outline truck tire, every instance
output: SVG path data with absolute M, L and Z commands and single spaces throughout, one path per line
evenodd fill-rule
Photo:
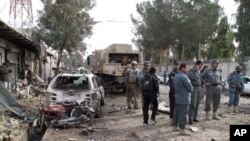
M 123 88 L 123 93 L 126 93 L 126 88 Z

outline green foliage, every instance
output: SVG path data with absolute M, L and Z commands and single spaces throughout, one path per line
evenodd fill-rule
M 182 60 L 189 59 L 198 58 L 199 48 L 199 44 L 203 46 L 210 42 L 216 31 L 217 30 L 219 18 L 221 14 L 221 7 L 219 6 L 217 1 L 203 0 L 154 0 L 137 4 L 137 11 L 141 17 L 138 18 L 131 16 L 131 18 L 135 28 L 134 33 L 135 37 L 133 40 L 139 49 L 142 50 L 147 57 L 151 56 L 151 51 L 155 49 L 164 49 L 172 51 L 167 53 L 166 59 L 168 59 L 170 53 L 172 53 L 174 58 Z M 204 56 L 206 54 L 203 52 Z M 159 55 L 154 55 L 155 57 Z
M 169 2 L 165 2 L 162 0 L 156 0 L 152 2 L 148 1 L 137 4 L 137 12 L 139 13 L 140 17 L 141 18 L 136 18 L 132 16 L 131 17 L 133 23 L 135 28 L 134 33 L 135 37 L 133 40 L 134 42 L 140 50 L 144 51 L 145 56 L 151 56 L 151 52 L 152 48 L 157 49 L 168 49 L 169 47 L 175 40 L 176 33 L 174 31 L 174 26 L 177 13 L 176 12 L 174 7 L 176 6 L 176 1 L 174 0 L 170 0 Z
M 193 59 L 195 56 L 197 60 L 199 57 L 199 45 L 201 45 L 201 49 L 200 50 L 209 42 L 216 31 L 219 18 L 221 14 L 221 7 L 219 6 L 217 1 L 203 0 L 195 0 L 185 1 L 179 0 L 180 4 L 182 8 L 182 14 L 185 19 L 182 23 L 182 28 L 178 28 L 178 29 L 182 29 L 183 31 L 179 31 L 180 35 L 179 37 L 180 41 L 180 45 L 181 43 L 183 47 L 185 47 L 182 51 L 182 60 L 185 59 Z M 205 58 L 205 56 L 200 56 L 200 57 Z M 183 32 L 184 31 L 185 34 L 182 34 Z
M 217 32 L 217 36 L 213 39 L 212 40 L 211 46 L 208 51 L 207 55 L 207 59 L 220 58 L 231 58 L 234 54 L 235 48 L 233 44 L 234 36 L 234 34 L 230 27 L 228 23 L 227 17 L 223 17 L 220 22 L 218 28 Z
M 38 22 L 39 28 L 34 36 L 40 41 L 44 41 L 47 45 L 58 51 L 58 56 L 57 67 L 58 69 L 61 59 L 63 50 L 65 50 L 70 54 L 75 51 L 82 47 L 82 42 L 84 38 L 90 36 L 91 34 L 92 25 L 94 24 L 93 20 L 87 12 L 94 6 L 94 0 L 57 0 L 53 2 L 52 0 L 42 0 L 44 7 L 43 11 L 39 11 L 40 16 Z
M 238 50 L 238 55 L 243 59 L 248 56 L 249 56 L 250 48 L 250 23 L 250 1 L 248 0 L 234 0 L 240 4 L 238 8 L 238 13 L 236 17 L 237 18 L 236 25 L 238 32 L 236 34 L 236 39 L 239 43 Z
M 164 50 L 159 49 L 154 51 L 155 52 L 154 55 L 155 55 L 154 58 L 155 60 L 153 61 L 157 64 L 166 64 L 166 54 Z

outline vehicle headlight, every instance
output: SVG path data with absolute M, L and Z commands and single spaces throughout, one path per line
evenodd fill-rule
M 50 101 L 57 101 L 57 94 L 55 93 L 48 93 L 49 95 L 48 96 L 50 97 Z

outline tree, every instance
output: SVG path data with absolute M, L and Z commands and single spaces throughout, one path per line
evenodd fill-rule
M 250 48 L 250 23 L 250 1 L 248 0 L 234 0 L 239 3 L 238 12 L 238 13 L 236 16 L 237 21 L 236 22 L 236 27 L 238 31 L 236 34 L 236 41 L 238 41 L 239 45 L 237 49 L 238 49 L 238 55 L 243 59 L 248 56 L 249 56 Z
M 175 19 L 177 18 L 177 10 L 178 6 L 176 0 L 155 0 L 151 2 L 152 1 L 143 2 L 137 5 L 137 12 L 139 13 L 140 17 L 141 18 L 135 18 L 132 14 L 131 19 L 135 27 L 134 32 L 135 38 L 132 40 L 141 51 L 144 51 L 145 56 L 149 56 L 153 59 L 152 55 L 153 55 L 152 51 L 159 49 L 167 50 L 166 51 L 166 59 L 170 58 L 169 57 L 169 48 L 175 41 L 176 37 L 175 26 L 174 26 L 176 23 Z M 166 62 L 168 63 L 168 59 Z
M 186 39 L 187 39 L 186 44 L 185 56 L 189 59 L 193 59 L 195 57 L 196 59 L 200 59 L 205 56 L 201 56 L 202 50 L 202 48 L 208 44 L 214 35 L 218 27 L 218 23 L 222 14 L 221 10 L 222 10 L 220 6 L 218 5 L 218 1 L 204 0 L 190 0 L 186 2 L 184 1 L 182 4 L 183 10 L 183 14 L 187 17 L 186 21 L 186 25 L 184 25 L 189 33 L 191 33 L 192 34 L 187 34 Z
M 227 17 L 226 16 L 222 18 L 219 24 L 219 26 L 217 32 L 217 36 L 213 39 L 212 40 L 211 46 L 209 50 L 208 49 L 207 57 L 208 59 L 219 58 L 231 58 L 234 54 L 235 48 L 233 44 L 234 36 L 233 32 L 228 23 Z
M 200 59 L 201 45 L 206 45 L 212 38 L 217 30 L 219 18 L 221 14 L 221 8 L 218 4 L 218 1 L 202 0 L 155 0 L 153 1 L 143 2 L 137 5 L 137 11 L 141 18 L 137 18 L 131 17 L 132 21 L 135 27 L 134 33 L 135 37 L 133 41 L 139 48 L 141 50 L 148 56 L 155 54 L 154 50 L 163 49 L 167 49 L 167 54 L 166 58 L 168 59 L 170 50 L 173 54 L 174 58 L 183 60 L 188 59 L 194 59 L 192 58 Z
M 92 34 L 91 30 L 94 23 L 88 12 L 93 8 L 94 4 L 94 0 L 54 0 L 56 1 L 48 0 L 41 0 L 44 5 L 44 10 L 39 12 L 40 16 L 38 22 L 38 30 L 39 37 L 38 35 L 40 41 L 44 41 L 47 45 L 58 51 L 57 69 L 57 73 L 58 73 L 63 51 L 66 50 L 70 54 L 79 48 L 84 38 L 89 36 Z

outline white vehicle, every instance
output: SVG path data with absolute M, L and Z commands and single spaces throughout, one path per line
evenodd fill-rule
M 51 82 L 48 86 L 47 91 L 49 93 L 50 97 L 50 103 L 62 102 L 67 101 L 71 101 L 83 99 L 96 100 L 100 102 L 100 106 L 104 105 L 104 89 L 101 82 L 99 77 L 93 74 L 75 74 L 61 73 L 54 77 Z
M 248 76 L 243 76 L 244 80 L 244 92 L 242 93 L 246 94 L 250 94 L 250 77 Z M 225 88 L 225 89 L 229 90 L 229 86 L 227 82 L 226 81 Z
M 157 75 L 158 80 L 159 78 L 160 84 L 164 84 L 164 74 L 163 73 L 165 72 L 161 72 L 158 74 Z M 166 73 L 166 84 L 168 84 L 168 78 L 169 80 L 168 76 L 168 73 Z

